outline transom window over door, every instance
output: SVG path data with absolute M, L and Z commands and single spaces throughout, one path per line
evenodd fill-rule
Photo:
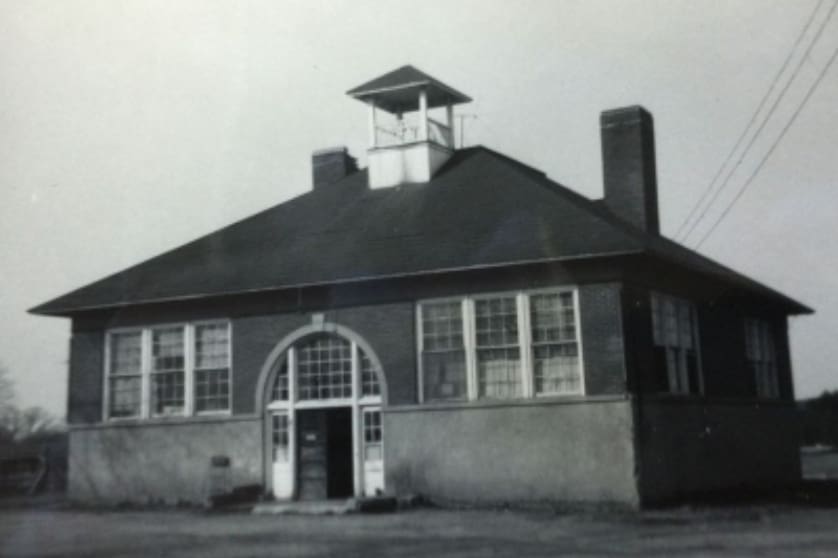
M 333 399 L 347 398 L 352 396 L 352 369 L 351 346 L 349 342 L 341 338 L 330 336 L 318 336 L 297 347 L 298 394 L 300 400 Z
M 353 366 L 357 366 L 359 378 L 357 384 L 359 398 L 380 398 L 381 388 L 377 373 L 371 361 L 361 348 L 357 346 L 357 354 L 353 360 L 352 349 L 353 345 L 347 340 L 335 335 L 327 334 L 319 334 L 307 338 L 292 346 L 279 365 L 271 392 L 271 400 L 276 401 L 289 401 L 291 393 L 290 374 L 293 373 L 296 386 L 296 400 L 301 401 L 336 400 L 347 400 L 352 398 L 356 384 L 353 380 Z

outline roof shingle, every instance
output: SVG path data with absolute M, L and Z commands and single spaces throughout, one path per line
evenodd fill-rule
M 33 314 L 69 315 L 82 310 L 314 285 L 523 263 L 625 254 L 648 253 L 783 300 L 800 312 L 809 309 L 743 276 L 663 238 L 648 235 L 619 220 L 600 205 L 549 180 L 544 174 L 483 147 L 459 150 L 430 182 L 376 190 L 368 190 L 366 171 L 360 171 L 329 187 L 311 191 L 32 309 Z

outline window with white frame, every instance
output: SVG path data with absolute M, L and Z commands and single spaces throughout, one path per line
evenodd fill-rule
M 291 387 L 290 375 L 293 374 L 296 387 L 294 401 L 339 400 L 353 398 L 353 355 L 351 342 L 335 334 L 317 334 L 305 338 L 291 347 L 279 364 L 271 391 L 271 402 L 289 401 L 291 397 Z M 362 348 L 356 347 L 355 357 L 357 357 L 359 398 L 381 398 L 381 386 L 379 380 L 379 373 L 372 361 Z
M 296 348 L 297 362 L 298 393 L 300 400 L 314 400 L 347 398 L 352 396 L 352 365 L 351 346 L 350 342 L 340 337 L 331 335 L 322 335 L 314 337 Z
M 230 408 L 230 350 L 229 328 L 226 323 L 211 323 L 195 325 L 195 368 L 194 372 L 195 392 L 195 412 L 224 411 Z
M 141 412 L 142 390 L 142 331 L 127 331 L 126 332 L 112 333 L 109 337 L 109 373 L 107 382 L 108 407 L 107 412 L 109 417 L 118 418 L 139 417 Z
M 689 301 L 676 297 L 654 292 L 651 295 L 651 306 L 653 333 L 653 340 L 655 351 L 656 386 L 658 390 L 678 394 L 698 394 L 702 391 L 699 364 L 696 316 L 694 307 Z
M 421 331 L 420 335 L 421 359 L 423 370 L 423 396 L 425 400 L 462 399 L 467 398 L 466 377 L 466 356 L 463 327 L 463 304 L 461 300 L 424 303 L 421 307 Z
M 572 292 L 539 294 L 530 296 L 530 315 L 534 387 L 536 394 L 563 393 L 574 393 L 580 390 L 580 373 L 579 348 L 574 297 Z
M 151 401 L 152 415 L 156 416 L 165 415 L 183 415 L 185 407 L 185 343 L 184 328 L 181 326 L 152 329 L 151 389 Z
M 559 288 L 540 291 L 503 293 L 495 295 L 466 296 L 455 300 L 423 301 L 418 304 L 420 382 L 423 401 L 478 399 L 508 399 L 546 395 L 570 395 L 583 393 L 581 344 L 578 326 L 578 298 L 573 288 Z
M 518 321 L 517 298 L 514 295 L 483 299 L 477 299 L 474 304 L 476 361 L 478 392 L 478 397 L 503 399 L 520 397 L 522 393 L 521 356 Z
M 181 416 L 214 412 L 229 412 L 231 375 L 229 322 L 223 321 L 159 326 L 111 331 L 106 335 L 107 367 L 105 394 L 107 402 L 105 416 L 110 419 L 152 417 Z
M 364 461 L 378 461 L 382 460 L 382 430 L 381 413 L 379 409 L 364 409 L 363 414 L 364 454 Z
M 756 396 L 766 398 L 779 398 L 779 386 L 777 372 L 776 356 L 774 342 L 770 324 L 768 321 L 756 319 L 745 319 L 745 334 L 746 356 L 755 384 Z

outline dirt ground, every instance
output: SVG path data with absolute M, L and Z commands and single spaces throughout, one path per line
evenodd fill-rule
M 65 509 L 0 509 L 0 557 L 159 557 L 168 556 L 213 558 L 260 557 L 400 557 L 455 556 L 464 557 L 513 556 L 517 558 L 544 556 L 709 556 L 838 556 L 838 509 L 778 506 L 752 506 L 739 508 L 683 509 L 638 513 L 581 513 L 558 515 L 549 512 L 497 511 L 453 511 L 425 509 L 382 515 L 312 516 L 254 516 L 242 513 L 207 513 L 195 511 L 89 511 Z

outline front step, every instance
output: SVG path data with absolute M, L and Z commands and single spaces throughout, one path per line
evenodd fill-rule
M 253 508 L 252 513 L 260 515 L 343 515 L 356 512 L 356 501 L 353 497 L 347 500 L 307 501 L 271 502 L 266 502 L 258 504 Z
M 369 498 L 352 498 L 345 500 L 305 501 L 269 502 L 260 503 L 253 507 L 252 513 L 262 515 L 343 515 L 351 513 L 384 513 L 396 511 L 397 507 L 397 500 L 392 497 L 373 497 Z

